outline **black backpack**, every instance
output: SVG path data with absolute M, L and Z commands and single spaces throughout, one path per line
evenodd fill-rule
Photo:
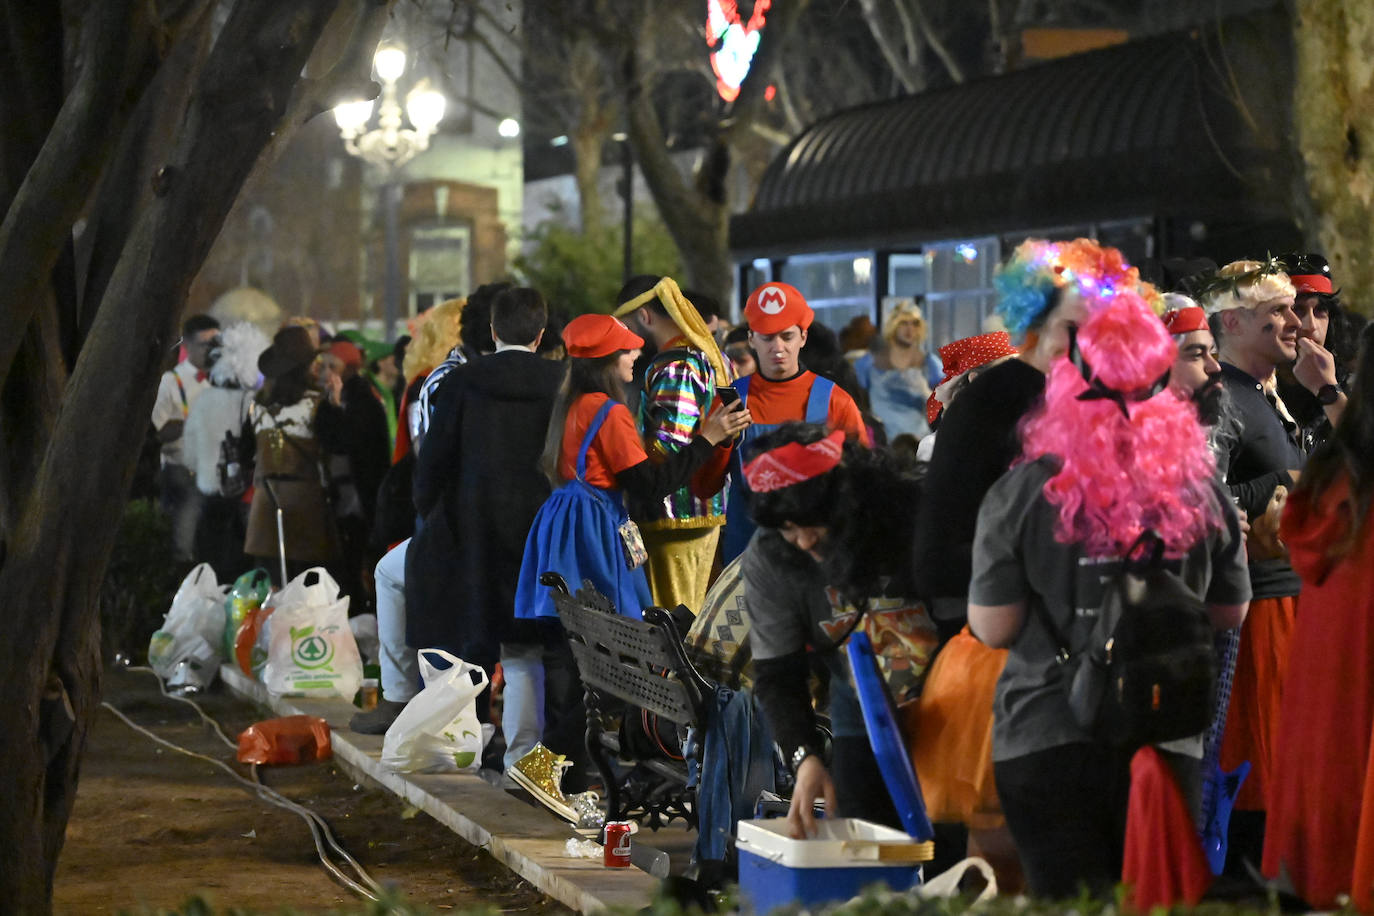
M 1077 723 L 1099 741 L 1113 746 L 1136 747 L 1194 736 L 1205 731 L 1213 718 L 1217 669 L 1213 632 L 1205 604 L 1180 577 L 1163 566 L 1164 543 L 1157 533 L 1147 529 L 1125 554 L 1120 573 L 1107 584 L 1100 612 L 1086 645 L 1075 655 L 1045 612 L 1042 617 L 1059 649 L 1057 659 L 1067 668 L 1065 682 L 1069 705 Z

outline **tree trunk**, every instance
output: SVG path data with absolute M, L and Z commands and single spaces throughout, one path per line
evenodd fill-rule
M 264 148 L 282 139 L 299 111 L 301 70 L 332 15 L 384 20 L 387 3 L 310 0 L 237 0 L 199 77 L 177 144 L 154 179 L 155 194 L 124 247 L 64 395 L 35 485 L 9 538 L 0 576 L 0 693 L 6 700 L 0 711 L 0 770 L 7 778 L 6 804 L 0 807 L 0 893 L 3 909 L 28 913 L 50 910 L 53 874 L 74 799 L 81 751 L 98 696 L 99 646 L 97 596 L 160 373 L 162 356 L 173 338 L 175 319 L 190 285 L 241 186 Z M 72 144 L 102 140 L 72 132 L 50 139 L 41 157 L 86 158 L 89 152 Z M 16 307 L 13 288 L 0 292 L 0 308 L 11 314 Z M 69 169 L 50 162 L 39 172 L 49 180 Z M 39 182 L 35 194 L 55 191 Z
M 783 42 L 809 4 L 804 0 L 773 6 L 750 70 L 741 85 L 739 93 L 702 158 L 691 183 L 685 180 L 668 154 L 664 132 L 653 105 L 649 87 L 638 84 L 637 74 L 645 70 L 637 61 L 642 48 L 652 47 L 645 31 L 658 25 L 641 12 L 639 20 L 628 30 L 633 66 L 629 75 L 630 95 L 627 104 L 630 136 L 640 168 L 662 218 L 679 249 L 686 271 L 686 284 L 728 303 L 733 286 L 732 265 L 728 247 L 729 199 L 727 181 L 731 165 L 731 145 L 746 134 L 765 101 L 765 90 L 778 62 Z
M 1365 0 L 1297 0 L 1295 29 L 1296 75 L 1294 90 L 1295 131 L 1315 216 L 1315 225 L 1304 226 L 1311 244 L 1328 258 L 1337 284 L 1343 289 L 1342 299 L 1369 315 L 1374 297 L 1374 221 L 1369 217 L 1374 199 L 1374 87 L 1370 61 L 1374 59 L 1374 8 Z
M 587 36 L 574 39 L 570 55 L 571 63 L 568 75 L 577 99 L 577 121 L 568 130 L 575 161 L 574 175 L 579 197 L 580 224 L 583 234 L 597 238 L 606 218 L 600 193 L 599 178 L 605 144 L 609 138 L 618 112 L 617 108 L 603 99 L 606 82 L 600 51 Z

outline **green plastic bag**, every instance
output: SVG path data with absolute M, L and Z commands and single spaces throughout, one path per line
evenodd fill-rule
M 257 568 L 244 573 L 235 581 L 226 598 L 225 603 L 224 658 L 235 659 L 235 646 L 238 632 L 243 622 L 254 609 L 260 607 L 270 593 L 270 574 L 264 568 Z

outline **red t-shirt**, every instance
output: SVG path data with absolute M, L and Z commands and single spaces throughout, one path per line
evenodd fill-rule
M 807 404 L 812 384 L 818 377 L 810 371 L 804 371 L 793 378 L 781 381 L 771 381 L 756 372 L 750 378 L 746 405 L 755 424 L 774 424 L 805 419 Z M 872 443 L 858 407 L 849 394 L 835 384 L 830 397 L 827 424 L 831 430 L 844 430 L 848 437 L 857 438 L 861 444 L 871 447 Z
M 614 403 L 588 450 L 584 478 L 589 484 L 602 489 L 616 488 L 615 475 L 648 459 L 633 417 L 626 405 Z M 569 410 L 565 421 L 558 471 L 561 478 L 569 480 L 575 476 L 577 455 L 586 432 L 599 410 L 610 398 L 605 393 L 589 393 L 579 397 Z

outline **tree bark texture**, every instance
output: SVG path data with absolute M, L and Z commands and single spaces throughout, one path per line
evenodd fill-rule
M 302 97 L 302 70 L 331 18 L 346 18 L 360 36 L 378 31 L 390 4 L 373 0 L 238 0 L 211 50 L 186 107 L 177 139 L 153 177 L 153 194 L 121 248 L 51 428 L 40 468 L 13 526 L 6 528 L 0 579 L 0 696 L 4 696 L 0 768 L 7 775 L 6 803 L 0 809 L 0 911 L 41 912 L 50 909 L 53 873 L 72 805 L 87 725 L 98 701 L 99 647 L 97 596 L 166 352 L 174 337 L 175 315 L 241 187 L 263 151 L 276 145 L 306 111 L 323 107 Z M 34 212 L 24 200 L 57 197 L 62 183 L 99 171 L 115 145 L 87 123 L 95 89 L 77 81 L 3 225 L 47 240 L 33 255 L 50 268 L 76 214 L 64 208 Z M 98 31 L 119 53 L 95 48 L 107 65 L 126 71 L 133 37 L 125 31 Z M 39 306 L 18 301 L 15 286 L 0 291 L 5 327 L 24 308 L 32 315 Z M 10 256 L 18 241 L 1 231 L 0 257 Z M 0 367 L 12 365 L 14 348 L 6 340 Z M 120 7 L 113 2 L 93 4 L 93 9 Z M 52 323 L 50 309 L 36 323 Z
M 4 386 L 24 332 L 43 297 L 42 292 L 70 234 L 72 225 L 85 203 L 153 64 L 149 4 L 135 0 L 111 0 L 92 5 L 81 28 L 80 75 L 66 98 L 36 160 L 32 164 L 0 224 L 0 274 L 8 279 L 10 307 L 0 314 L 0 389 Z
M 1311 243 L 1329 259 L 1335 281 L 1343 290 L 1342 299 L 1369 316 L 1374 298 L 1374 219 L 1370 218 L 1374 197 L 1374 7 L 1365 0 L 1297 0 L 1295 28 L 1296 69 L 1294 114 L 1295 131 L 1315 215 L 1315 225 L 1304 227 Z

